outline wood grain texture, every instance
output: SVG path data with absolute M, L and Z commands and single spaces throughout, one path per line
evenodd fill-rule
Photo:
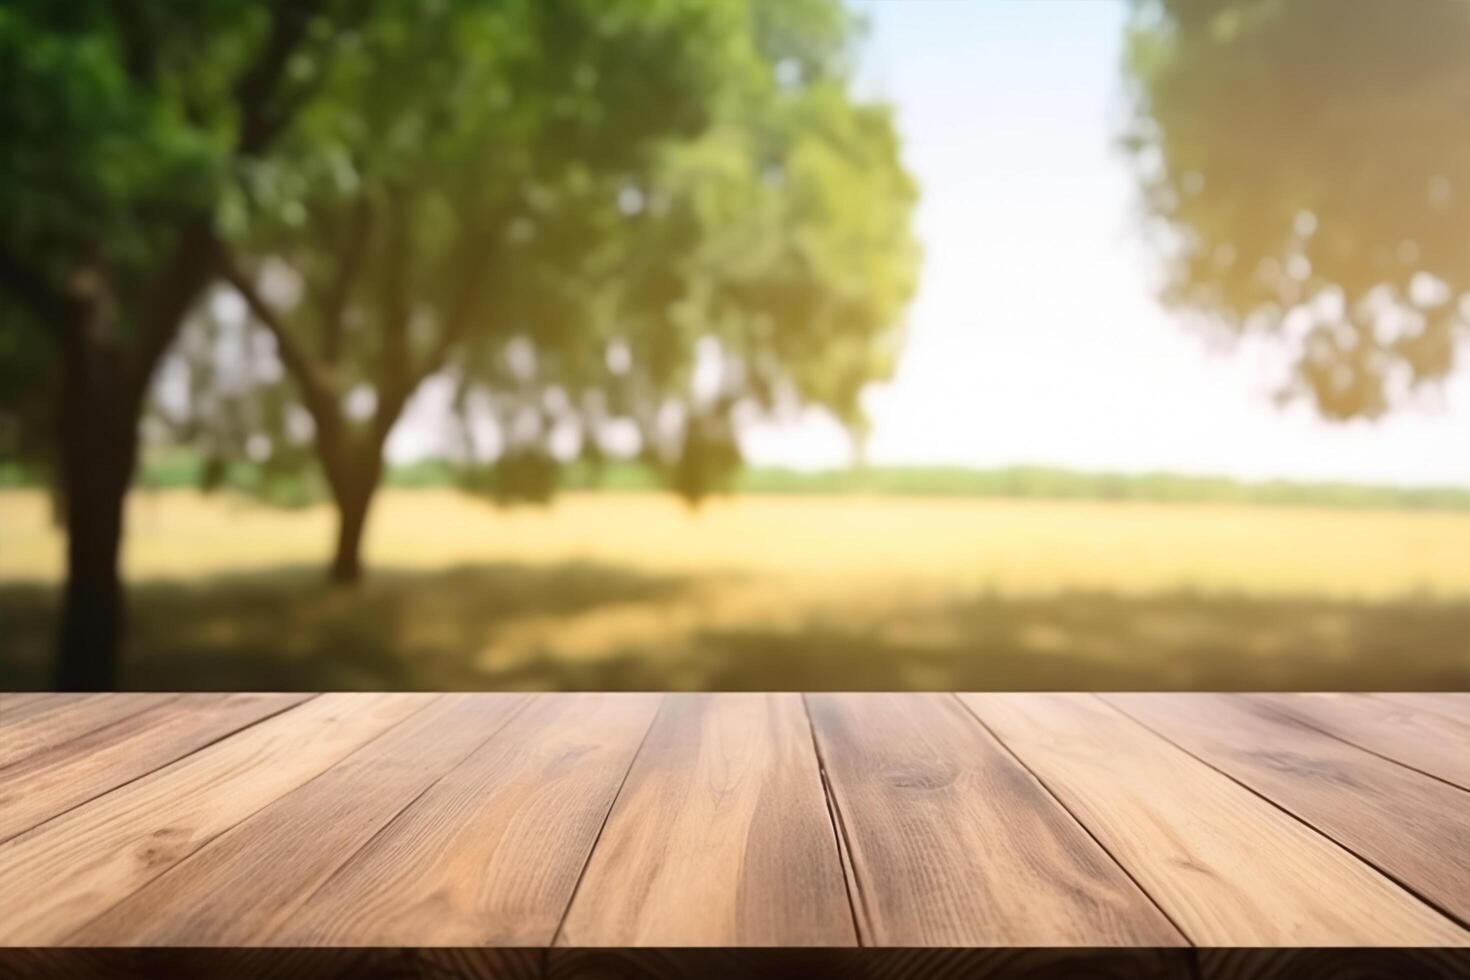
M 1470 954 L 1469 792 L 1457 786 L 1464 726 L 1459 695 L 745 695 L 148 695 L 0 694 L 0 745 L 22 754 L 0 770 L 0 967 L 60 976 L 185 974 L 435 976 L 853 975 L 862 977 L 1065 976 L 1072 970 L 1166 975 L 1389 975 L 1399 964 L 1453 972 Z M 302 956 L 297 943 L 379 947 L 346 955 Z M 1179 945 L 1264 947 L 1203 957 Z M 1428 946 L 1427 959 L 1396 958 L 1382 946 Z M 69 945 L 16 959 L 14 943 Z
M 1302 819 L 1465 923 L 1470 917 L 1470 793 L 1374 755 L 1277 712 L 1271 705 L 1239 695 L 1133 695 L 1104 695 L 1105 700 Z
M 177 694 L 124 693 L 116 694 L 60 695 L 56 699 L 24 704 L 0 719 L 0 767 L 10 766 L 31 756 L 175 698 Z
M 1470 717 L 1470 693 L 1460 692 L 1376 692 L 1373 697 L 1404 705 L 1422 711 L 1435 712 L 1453 720 L 1463 721 Z
M 1339 846 L 1092 695 L 965 695 L 961 699 L 1060 797 L 1196 944 L 1238 946 L 1279 945 L 1464 945 L 1470 935 Z
M 1171 945 L 1183 942 L 1179 934 L 1098 845 L 1024 769 L 949 695 L 808 695 L 808 704 L 855 879 L 855 906 L 865 945 Z
M 264 945 L 292 919 L 320 885 L 412 801 L 496 732 L 526 700 L 523 695 L 449 694 L 367 744 L 319 776 L 232 828 L 91 922 L 70 939 L 86 945 Z
M 667 695 L 596 848 L 557 942 L 563 945 L 639 945 L 838 946 L 857 943 L 839 856 L 806 714 L 799 694 Z
M 436 696 L 407 694 L 361 695 L 325 694 L 233 735 L 153 773 L 69 811 L 0 846 L 0 945 L 55 944 L 241 820 L 323 771 L 367 741 L 425 707 Z
M 0 728 L 7 722 L 23 715 L 25 711 L 34 710 L 34 706 L 49 701 L 66 697 L 64 694 L 48 692 L 0 692 Z
M 1408 700 L 1392 700 L 1364 694 L 1294 694 L 1290 695 L 1252 695 L 1253 699 L 1270 705 L 1280 713 L 1321 730 L 1337 738 L 1470 790 L 1470 713 L 1457 719 Z
M 658 695 L 580 694 L 538 697 L 495 736 L 419 798 L 329 879 L 278 938 L 282 943 L 369 945 L 546 945 L 551 942 L 614 799 L 659 705 Z
M 191 694 L 174 697 L 85 734 L 37 752 L 0 769 L 0 843 L 67 810 L 170 763 L 210 743 L 312 697 L 308 694 Z
M 0 727 L 5 722 L 23 716 L 25 712 L 41 710 L 43 706 L 54 706 L 65 702 L 81 700 L 89 696 L 81 693 L 74 693 L 39 691 L 27 691 L 23 692 L 6 692 L 0 695 Z

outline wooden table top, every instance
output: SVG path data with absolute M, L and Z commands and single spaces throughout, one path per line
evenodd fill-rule
M 1467 946 L 1470 936 L 1470 695 L 878 694 L 0 694 L 0 946 L 973 946 L 986 947 Z

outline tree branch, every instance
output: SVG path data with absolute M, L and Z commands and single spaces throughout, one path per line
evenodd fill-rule
M 303 401 L 316 426 L 316 440 L 327 479 L 339 497 L 353 486 L 359 477 L 361 460 L 377 457 L 363 455 L 360 446 L 354 443 L 339 402 L 337 387 L 330 375 L 319 368 L 287 328 L 280 314 L 263 299 L 250 276 L 239 267 L 233 255 L 225 250 L 220 263 L 222 273 L 245 301 L 254 316 L 275 339 L 282 362 L 295 380 L 302 394 Z
M 201 215 L 184 226 L 171 256 L 160 274 L 154 278 L 139 304 L 139 339 L 132 361 L 134 397 L 141 401 L 155 368 L 178 334 L 184 317 L 192 304 L 213 275 L 214 265 L 221 249 L 209 218 Z
M 276 104 L 280 86 L 292 56 L 304 40 L 311 22 L 323 5 L 323 0 L 282 0 L 274 5 L 270 31 L 259 58 L 240 79 L 236 87 L 236 99 L 241 108 L 241 125 L 238 146 L 241 155 L 253 155 L 265 148 L 290 118 L 299 101 L 288 110 Z
M 305 349 L 290 332 L 279 313 L 261 296 L 252 278 L 240 269 L 234 256 L 227 249 L 223 249 L 220 264 L 223 277 L 231 284 L 246 303 L 255 319 L 261 323 L 275 340 L 283 364 L 301 386 L 306 406 L 319 426 L 340 424 L 340 414 L 337 407 L 335 384 L 311 359 Z
M 214 262 L 221 257 L 222 246 L 213 230 L 209 214 L 203 212 L 185 225 L 172 255 L 162 274 L 154 281 L 142 305 L 140 343 L 129 363 L 130 398 L 140 402 L 157 364 L 176 336 L 190 304 L 212 275 Z M 292 54 L 299 48 L 324 0 L 280 0 L 273 11 L 270 32 L 259 59 L 240 78 L 235 90 L 242 120 L 238 151 L 245 156 L 262 151 L 289 118 L 289 113 L 280 112 L 274 104 Z
M 236 98 L 241 107 L 242 123 L 238 148 L 243 155 L 255 155 L 264 149 L 318 90 L 328 75 L 323 65 L 311 77 L 288 91 L 281 84 L 292 56 L 302 47 L 312 21 L 326 5 L 326 0 L 279 0 L 273 6 L 271 29 L 259 59 L 241 78 L 236 87 Z M 339 5 L 331 34 L 334 39 L 342 36 L 366 18 L 374 6 L 369 0 L 350 0 Z
M 468 333 L 481 309 L 485 279 L 484 270 L 479 267 L 486 261 L 493 234 L 484 232 L 468 236 L 458 254 L 452 281 L 458 284 L 452 304 L 444 319 L 444 327 L 424 358 L 413 364 L 406 329 L 410 310 L 405 294 L 399 297 L 389 296 L 386 303 L 390 310 L 398 303 L 398 315 L 390 317 L 385 326 L 390 332 L 385 338 L 385 355 L 384 370 L 374 422 L 373 438 L 380 444 L 387 438 L 409 399 L 421 384 L 444 366 L 453 349 Z M 405 251 L 401 258 L 406 262 L 408 249 L 405 238 L 400 237 L 399 244 Z M 395 256 L 390 252 L 390 277 L 396 274 L 393 270 Z
M 453 349 L 467 334 L 479 311 L 483 294 L 483 284 L 480 277 L 471 275 L 466 278 L 457 294 L 455 303 L 446 319 L 444 328 L 428 355 L 419 366 L 417 372 L 420 382 L 443 366 Z
M 415 371 L 415 385 L 443 367 L 454 347 L 462 341 L 480 313 L 485 290 L 487 271 L 484 267 L 492 258 L 492 250 L 498 225 L 497 221 L 493 219 L 482 223 L 480 228 L 488 228 L 468 237 L 457 260 L 454 280 L 459 284 L 453 303 L 446 316 L 443 329 L 424 360 Z
M 382 373 L 385 380 L 403 384 L 409 376 L 408 324 L 411 311 L 409 264 L 412 252 L 410 209 L 406 190 L 401 186 L 388 187 L 384 242 L 384 267 L 382 271 L 383 295 L 383 326 Z
M 382 348 L 380 353 L 378 399 L 373 428 L 375 438 L 380 441 L 386 438 L 418 382 L 412 369 L 408 330 L 412 307 L 409 289 L 409 265 L 412 248 L 407 190 L 401 186 L 389 186 L 387 193 L 387 205 L 384 224 L 384 266 L 382 274 Z
M 362 269 L 373 222 L 371 203 L 364 195 L 357 202 L 347 229 L 346 240 L 341 246 L 341 260 L 337 266 L 337 272 L 326 295 L 322 301 L 322 351 L 324 361 L 334 368 L 340 360 L 346 312 L 352 289 Z
M 122 50 L 124 65 L 130 77 L 136 82 L 145 83 L 151 82 L 156 75 L 155 50 L 148 29 L 146 9 L 143 5 L 123 0 L 112 0 L 110 5 Z

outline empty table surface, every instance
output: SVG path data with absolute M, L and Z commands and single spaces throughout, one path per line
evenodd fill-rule
M 0 694 L 0 945 L 12 946 L 1005 947 L 1467 946 L 1470 937 L 1470 695 L 1002 694 Z

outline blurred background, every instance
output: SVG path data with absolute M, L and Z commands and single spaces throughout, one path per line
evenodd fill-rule
M 1462 0 L 981 0 L 971 3 L 790 0 L 161 0 L 148 4 L 14 0 L 0 19 L 0 689 L 1470 689 L 1470 100 L 1470 4 Z

